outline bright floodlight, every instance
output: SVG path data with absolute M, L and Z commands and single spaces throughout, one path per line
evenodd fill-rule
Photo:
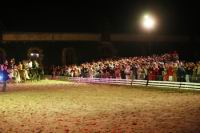
M 40 54 L 36 53 L 36 57 L 39 57 L 39 55 Z
M 31 57 L 37 57 L 38 58 L 39 57 L 39 53 L 31 53 L 31 55 L 30 53 Z
M 143 18 L 143 27 L 148 30 L 152 30 L 155 26 L 155 21 L 153 17 L 149 15 L 145 15 Z

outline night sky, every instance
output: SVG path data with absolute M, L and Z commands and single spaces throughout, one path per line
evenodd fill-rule
M 64 3 L 53 2 L 45 3 L 36 3 L 31 2 L 21 3 L 9 3 L 1 4 L 0 11 L 1 11 L 0 18 L 0 27 L 1 31 L 8 32 L 10 31 L 15 32 L 68 32 L 95 33 L 103 32 L 118 33 L 131 33 L 138 34 L 141 32 L 138 21 L 141 15 L 147 11 L 149 11 L 156 15 L 159 19 L 159 23 L 158 27 L 155 32 L 159 34 L 167 34 L 190 35 L 196 35 L 200 33 L 200 21 L 199 8 L 197 2 L 192 1 L 185 2 L 177 0 L 133 0 L 113 1 L 109 0 L 105 1 L 101 0 L 95 0 L 91 1 L 67 1 Z

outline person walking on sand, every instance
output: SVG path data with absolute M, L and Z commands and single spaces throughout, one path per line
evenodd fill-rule
M 0 75 L 0 79 L 3 83 L 2 91 L 5 92 L 6 90 L 7 85 L 7 81 L 9 78 L 9 74 L 7 70 L 7 66 L 5 65 L 1 65 Z

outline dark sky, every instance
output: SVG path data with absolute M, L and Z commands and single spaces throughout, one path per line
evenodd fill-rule
M 17 2 L 15 3 L 1 4 L 0 11 L 0 25 L 1 30 L 6 31 L 14 31 L 21 32 L 25 31 L 30 32 L 81 32 L 96 33 L 101 32 L 108 31 L 112 33 L 134 33 L 136 34 L 141 33 L 141 29 L 139 27 L 138 21 L 140 17 L 144 12 L 149 11 L 156 15 L 159 19 L 159 23 L 158 27 L 155 32 L 159 34 L 164 34 L 195 35 L 200 33 L 200 26 L 199 4 L 191 1 L 184 2 L 180 0 L 124 0 L 118 1 L 106 0 L 108 1 L 98 0 L 88 1 L 82 0 L 82 2 L 73 0 L 74 1 L 68 1 L 61 3 L 56 2 L 42 3 L 36 3 L 31 2 L 21 3 Z

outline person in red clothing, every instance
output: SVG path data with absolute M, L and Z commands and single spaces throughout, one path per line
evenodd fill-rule
M 173 81 L 173 68 L 170 64 L 167 70 L 168 79 L 169 81 Z
M 115 69 L 115 77 L 116 79 L 120 79 L 121 78 L 120 75 L 120 69 L 118 65 L 116 65 L 114 71 Z
M 148 70 L 148 78 L 149 80 L 153 80 L 153 67 L 151 65 Z

